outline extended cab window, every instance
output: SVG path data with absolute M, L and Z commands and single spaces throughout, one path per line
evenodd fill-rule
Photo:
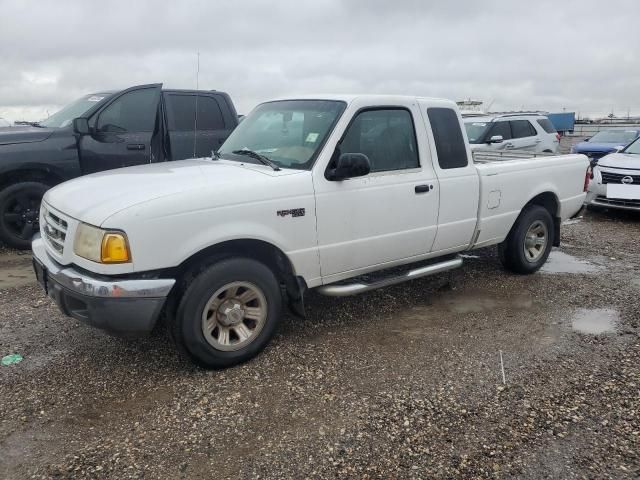
M 397 108 L 379 109 L 362 111 L 357 115 L 348 128 L 339 147 L 341 153 L 363 153 L 369 158 L 371 165 L 371 172 L 375 172 L 419 168 L 419 162 L 415 132 L 412 118 L 410 112 L 404 109 Z
M 432 129 L 440 168 L 446 169 L 466 167 L 468 163 L 466 148 L 459 120 L 455 111 L 449 108 L 433 107 L 427 109 L 428 118 Z
M 168 125 L 170 130 L 177 131 L 193 131 L 196 125 L 196 95 L 174 94 L 166 95 L 168 112 Z M 225 128 L 221 111 L 217 102 L 213 97 L 201 95 L 197 97 L 197 130 L 217 130 Z
M 157 110 L 157 98 L 155 89 L 143 89 L 132 91 L 123 95 L 117 99 L 99 114 L 96 127 L 98 131 L 105 132 L 123 133 L 128 132 L 152 132 L 154 127 Z
M 537 135 L 537 131 L 535 129 L 528 120 L 510 120 L 511 125 L 512 133 L 513 138 L 521 138 L 535 136 Z

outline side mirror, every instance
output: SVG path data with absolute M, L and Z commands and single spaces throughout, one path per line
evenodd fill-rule
M 81 118 L 75 118 L 73 121 L 73 127 L 74 133 L 78 134 L 79 135 L 88 135 L 90 132 L 89 123 L 88 125 L 88 120 L 89 119 L 80 117 Z
M 326 178 L 332 181 L 339 181 L 350 178 L 364 176 L 370 173 L 371 167 L 370 162 L 367 156 L 361 153 L 344 153 L 339 156 L 337 160 L 334 168 L 328 170 Z
M 488 143 L 492 144 L 496 144 L 504 142 L 502 141 L 504 140 L 502 135 L 495 135 L 491 137 L 490 138 L 488 142 Z
M 584 142 L 588 142 L 589 141 L 591 137 L 588 137 L 583 140 Z

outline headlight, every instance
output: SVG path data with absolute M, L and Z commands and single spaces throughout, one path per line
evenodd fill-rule
M 131 258 L 127 238 L 123 232 L 111 231 L 104 230 L 81 222 L 76 231 L 74 246 L 74 253 L 79 256 L 98 263 L 125 263 L 130 262 Z

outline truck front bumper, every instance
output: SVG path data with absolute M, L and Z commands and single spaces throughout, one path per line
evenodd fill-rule
M 44 240 L 38 234 L 32 242 L 33 264 L 37 280 L 46 292 L 56 303 L 64 314 L 113 334 L 129 336 L 141 335 L 150 332 L 156 324 L 169 293 L 175 283 L 174 279 L 157 278 L 121 279 L 91 274 L 58 264 L 46 251 Z

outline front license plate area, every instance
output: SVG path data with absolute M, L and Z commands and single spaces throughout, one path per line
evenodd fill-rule
M 607 198 L 616 199 L 636 200 L 640 200 L 640 185 L 614 184 L 607 184 L 607 188 L 606 193 Z

